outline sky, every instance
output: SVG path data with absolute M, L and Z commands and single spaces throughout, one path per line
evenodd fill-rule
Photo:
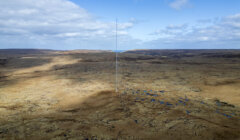
M 84 49 L 115 50 L 116 18 L 118 22 L 118 50 L 141 49 L 240 49 L 240 0 L 145 0 L 36 0 L 0 0 L 0 49 L 13 48 L 26 48 L 49 49 L 61 50 Z

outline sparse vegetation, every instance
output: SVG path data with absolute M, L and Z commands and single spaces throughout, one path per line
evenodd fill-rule
M 0 139 L 180 139 L 194 139 L 198 140 L 207 139 L 240 139 L 240 95 L 239 91 L 240 83 L 240 60 L 238 56 L 240 51 L 220 50 L 149 50 L 131 51 L 119 54 L 119 93 L 115 93 L 115 54 L 108 51 L 66 51 L 30 50 L 26 51 L 20 50 L 0 50 L 0 61 Z M 231 54 L 235 57 L 224 57 Z

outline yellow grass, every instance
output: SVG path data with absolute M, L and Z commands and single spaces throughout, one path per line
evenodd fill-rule
M 240 139 L 240 94 L 239 90 L 240 84 L 240 62 L 239 58 L 221 58 L 207 57 L 200 54 L 206 52 L 184 52 L 172 51 L 165 52 L 160 51 L 158 55 L 145 54 L 132 52 L 119 54 L 119 93 L 115 93 L 115 79 L 114 54 L 110 52 L 88 51 L 83 52 L 79 51 L 61 52 L 49 52 L 38 55 L 25 54 L 24 56 L 17 55 L 5 65 L 0 66 L 0 139 L 7 139 L 100 139 L 192 139 L 196 140 L 209 139 Z M 185 105 L 179 103 L 179 99 L 185 102 Z M 231 115 L 231 119 L 223 115 L 223 114 Z M 222 54 L 227 52 L 213 52 L 218 54 Z M 31 66 L 23 62 L 30 62 Z M 173 106 L 166 106 L 167 102 Z M 159 102 L 164 100 L 164 105 Z M 180 54 L 179 59 L 175 56 Z M 195 55 L 190 57 L 186 55 Z M 21 65 L 16 64 L 21 62 Z

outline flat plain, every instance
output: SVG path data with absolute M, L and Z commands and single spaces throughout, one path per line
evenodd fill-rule
M 0 139 L 93 139 L 102 140 L 115 139 L 165 139 L 184 140 L 188 139 L 195 140 L 240 140 L 240 50 L 135 50 L 119 53 L 118 74 L 118 92 L 115 92 L 115 53 L 108 51 L 93 51 L 85 50 L 63 51 L 41 50 L 0 50 Z

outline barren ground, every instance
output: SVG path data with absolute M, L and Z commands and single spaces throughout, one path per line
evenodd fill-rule
M 115 94 L 115 53 L 104 51 L 60 51 L 38 50 L 0 50 L 0 139 L 97 139 L 101 139 L 105 140 L 110 139 L 164 139 L 185 140 L 189 139 L 196 140 L 236 140 L 240 139 L 240 50 L 145 50 L 131 51 L 119 54 L 119 92 Z

